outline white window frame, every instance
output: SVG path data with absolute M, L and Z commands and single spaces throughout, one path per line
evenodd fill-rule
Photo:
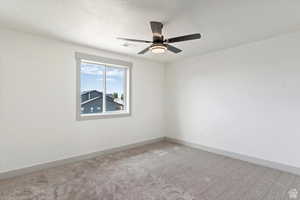
M 102 57 L 78 52 L 76 52 L 75 55 L 77 72 L 76 81 L 76 118 L 77 120 L 100 119 L 104 118 L 123 117 L 131 115 L 131 75 L 132 63 L 130 62 L 109 58 Z M 118 68 L 125 68 L 126 70 L 124 81 L 124 93 L 125 109 L 120 111 L 115 111 L 107 112 L 105 111 L 106 107 L 104 97 L 103 100 L 104 104 L 102 105 L 104 112 L 100 113 L 90 114 L 81 114 L 81 76 L 81 62 L 87 62 L 99 64 L 103 65 L 107 67 Z M 104 82 L 103 95 L 106 95 L 106 73 L 104 73 Z

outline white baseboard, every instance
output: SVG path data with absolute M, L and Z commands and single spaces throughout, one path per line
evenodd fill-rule
M 58 160 L 50 162 L 40 164 L 28 167 L 7 171 L 0 173 L 0 180 L 14 177 L 23 175 L 37 171 L 49 168 L 77 162 L 80 161 L 96 157 L 98 156 L 126 150 L 145 145 L 160 142 L 164 140 L 170 142 L 183 145 L 190 147 L 199 149 L 213 153 L 226 156 L 248 162 L 283 171 L 295 174 L 300 176 L 300 168 L 295 167 L 275 162 L 265 160 L 244 155 L 227 151 L 222 150 L 201 145 L 194 143 L 189 142 L 182 140 L 166 137 L 157 138 L 135 143 L 118 147 L 96 152 L 91 153 L 83 155 L 71 157 L 66 159 Z
M 200 149 L 209 152 L 225 156 L 244 161 L 263 166 L 279 170 L 298 175 L 300 175 L 300 168 L 283 164 L 271 161 L 269 161 L 253 157 L 232 152 L 222 150 L 205 146 L 199 144 L 193 143 L 178 139 L 166 137 L 166 141 L 174 143 L 183 145 L 194 148 Z
M 36 165 L 28 167 L 13 170 L 2 172 L 0 172 L 0 180 L 14 177 L 23 175 L 37 171 L 53 167 L 55 167 L 67 164 L 73 163 L 84 160 L 96 157 L 101 155 L 110 154 L 112 153 L 126 150 L 145 145 L 155 143 L 162 141 L 166 140 L 165 139 L 164 137 L 159 137 L 161 138 L 157 138 L 131 144 L 100 151 L 96 152 L 93 152 L 88 154 L 76 156 L 60 160 L 53 161 Z

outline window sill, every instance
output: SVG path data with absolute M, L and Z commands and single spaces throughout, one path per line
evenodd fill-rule
M 131 113 L 129 112 L 123 111 L 125 112 L 110 112 L 98 114 L 79 114 L 77 117 L 77 119 L 78 121 L 87 120 L 99 119 L 112 118 L 127 117 L 131 115 Z

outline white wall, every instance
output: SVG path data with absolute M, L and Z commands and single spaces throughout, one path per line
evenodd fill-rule
M 294 166 L 300 167 L 300 159 L 297 155 L 300 150 L 300 129 L 298 125 L 300 117 L 300 31 L 267 40 L 188 59 L 171 64 L 165 70 L 162 64 L 119 55 L 15 31 L 0 29 L 0 169 L 0 173 L 11 170 L 97 151 L 164 136 L 167 127 L 167 136 L 199 144 Z M 74 55 L 76 51 L 130 61 L 134 63 L 132 74 L 132 117 L 81 121 L 75 121 L 76 87 L 76 68 Z M 167 118 L 166 127 L 164 112 Z
M 167 87 L 166 91 L 166 105 L 168 136 L 174 138 L 210 147 L 233 152 L 293 166 L 300 167 L 300 53 L 300 31 L 254 43 L 201 56 L 191 58 L 169 65 L 166 70 Z
M 155 138 L 162 137 L 164 133 L 163 101 L 164 89 L 164 65 L 140 59 L 132 58 L 95 50 L 71 44 L 8 30 L 0 29 L 0 134 L 0 172 L 6 171 L 70 157 Z M 76 105 L 76 67 L 74 55 L 75 51 L 109 57 L 133 62 L 132 77 L 132 117 L 79 121 L 75 121 Z

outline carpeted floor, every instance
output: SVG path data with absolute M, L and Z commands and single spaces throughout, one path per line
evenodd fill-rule
M 0 199 L 3 200 L 193 200 L 263 200 L 285 200 L 289 199 L 288 193 L 293 191 L 292 189 L 300 190 L 300 177 L 288 173 L 282 172 L 199 150 L 165 142 L 162 142 L 145 146 L 72 164 L 45 170 L 23 176 L 1 181 L 0 182 Z

